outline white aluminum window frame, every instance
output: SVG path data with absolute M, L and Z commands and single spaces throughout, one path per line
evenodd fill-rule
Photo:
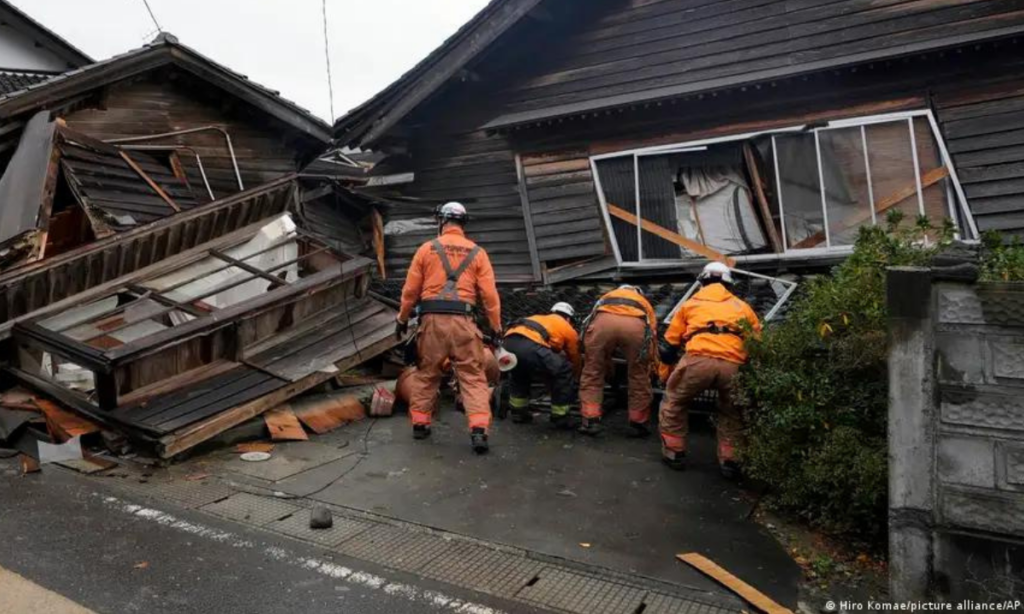
M 671 259 L 643 259 L 643 229 L 637 224 L 638 245 L 637 252 L 638 260 L 627 261 L 623 259 L 614 230 L 598 168 L 599 161 L 632 156 L 633 160 L 635 198 L 634 213 L 638 219 L 643 219 L 641 212 L 639 161 L 640 157 L 678 153 L 698 153 L 706 150 L 712 145 L 751 140 L 760 137 L 770 136 L 772 140 L 775 185 L 780 186 L 780 172 L 776 147 L 776 137 L 796 133 L 814 133 L 826 241 L 824 247 L 792 249 L 788 246 L 784 199 L 780 190 L 776 189 L 782 230 L 783 252 L 735 257 L 737 261 L 754 262 L 761 260 L 836 256 L 852 253 L 853 245 L 832 246 L 821 160 L 820 132 L 848 128 L 860 128 L 864 151 L 873 225 L 878 223 L 875 207 L 875 195 L 872 183 L 866 127 L 871 125 L 907 121 L 917 185 L 919 209 L 924 215 L 924 191 L 922 187 L 914 120 L 927 121 L 939 150 L 941 162 L 949 172 L 947 186 L 950 219 L 958 225 L 956 238 L 975 243 L 980 236 L 970 207 L 937 122 L 931 109 L 916 110 L 835 120 L 812 128 L 804 125 L 656 146 L 626 150 L 591 156 L 590 164 L 606 228 L 617 263 L 621 268 L 676 266 L 681 260 Z M 965 227 L 959 228 L 961 216 Z

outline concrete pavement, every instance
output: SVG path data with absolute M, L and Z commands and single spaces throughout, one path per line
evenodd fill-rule
M 51 467 L 38 474 L 21 478 L 13 461 L 0 461 L 0 566 L 19 575 L 6 577 L 18 590 L 12 608 L 0 607 L 0 612 L 16 614 L 26 599 L 33 607 L 25 612 L 63 613 L 64 606 L 70 614 L 174 613 L 219 614 L 288 613 L 298 612 L 321 613 L 413 614 L 423 612 L 454 612 L 482 614 L 535 611 L 529 608 L 337 555 L 303 543 L 202 514 L 132 498 L 104 488 L 101 483 Z

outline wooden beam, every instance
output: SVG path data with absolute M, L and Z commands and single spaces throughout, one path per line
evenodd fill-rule
M 783 243 L 774 222 L 767 197 L 764 190 L 764 185 L 752 146 L 748 141 L 743 147 L 743 153 L 754 188 L 754 194 L 769 241 L 775 253 L 781 253 L 785 251 Z
M 132 170 L 144 180 L 151 189 L 155 191 L 162 200 L 175 212 L 180 212 L 181 208 L 177 204 L 138 164 L 134 161 L 126 151 L 122 150 L 119 152 L 121 157 Z
M 274 408 L 292 398 L 333 378 L 336 374 L 317 371 L 307 377 L 292 383 L 253 401 L 221 413 L 206 421 L 191 425 L 182 431 L 165 437 L 160 440 L 157 450 L 161 458 L 171 458 L 207 440 L 228 429 Z M 335 364 L 339 372 L 343 372 L 365 361 L 367 356 L 376 356 L 397 345 L 397 339 L 389 330 L 379 338 L 356 354 Z
M 387 280 L 385 236 L 383 217 L 377 208 L 373 207 L 371 211 L 373 226 L 373 239 L 372 241 L 376 256 L 378 265 L 378 271 L 382 280 Z
M 533 275 L 535 281 L 541 281 L 543 277 L 542 275 L 535 229 L 532 219 L 532 214 L 527 185 L 524 167 L 521 156 L 516 155 L 517 185 L 519 193 L 527 237 Z
M 677 554 L 677 559 L 688 564 L 707 575 L 731 590 L 760 611 L 766 614 L 793 614 L 792 611 L 780 605 L 756 589 L 735 576 L 712 561 L 697 553 Z
M 711 260 L 721 262 L 730 267 L 735 267 L 736 260 L 726 256 L 695 241 L 686 238 L 679 234 L 647 220 L 640 220 L 633 214 L 608 202 L 607 207 L 610 214 L 635 226 L 640 225 L 642 229 L 670 242 Z
M 917 182 L 915 181 L 885 198 L 875 203 L 875 216 L 885 212 L 911 197 L 917 194 Z M 830 234 L 836 234 L 858 226 L 873 218 L 871 213 L 862 213 L 842 220 L 836 224 L 829 226 Z M 949 176 L 949 170 L 943 166 L 932 170 L 921 176 L 921 190 L 928 188 Z M 826 235 L 823 230 L 802 240 L 793 246 L 793 249 L 804 249 L 816 246 L 826 239 Z
M 257 277 L 261 278 L 271 283 L 271 287 L 278 287 L 288 285 L 285 281 L 258 268 L 247 263 L 232 257 L 225 253 L 217 249 L 212 249 L 208 252 L 214 257 L 222 260 Z

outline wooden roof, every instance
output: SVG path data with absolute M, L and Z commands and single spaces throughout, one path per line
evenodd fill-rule
M 4 120 L 43 108 L 110 84 L 168 65 L 179 67 L 225 92 L 242 100 L 263 112 L 291 126 L 306 136 L 328 144 L 331 139 L 329 126 L 307 110 L 284 98 L 277 92 L 251 81 L 244 75 L 234 72 L 181 43 L 173 35 L 161 34 L 153 42 L 135 50 L 55 76 L 20 90 L 0 95 L 0 120 Z
M 519 57 L 534 57 L 526 76 L 514 82 L 500 75 L 486 76 L 486 61 L 473 68 L 494 81 L 503 94 L 503 105 L 481 128 L 500 129 L 680 97 L 698 96 L 702 94 L 1014 36 L 1024 32 L 1024 7 L 1018 1 L 946 0 L 626 0 L 615 2 L 579 2 L 550 13 L 565 21 L 565 38 L 542 37 L 527 51 L 512 45 Z M 336 122 L 334 135 L 343 145 L 370 146 L 446 83 L 481 56 L 528 13 L 551 7 L 553 1 L 495 0 L 458 33 L 406 75 L 372 99 Z M 538 27 L 524 22 L 522 28 Z

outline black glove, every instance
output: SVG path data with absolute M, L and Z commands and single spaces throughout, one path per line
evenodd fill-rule
M 663 364 L 674 365 L 678 363 L 680 356 L 680 347 L 672 345 L 665 339 L 660 339 L 658 346 L 660 359 Z
M 409 322 L 396 321 L 395 334 L 400 338 L 404 337 L 408 332 L 409 326 Z

